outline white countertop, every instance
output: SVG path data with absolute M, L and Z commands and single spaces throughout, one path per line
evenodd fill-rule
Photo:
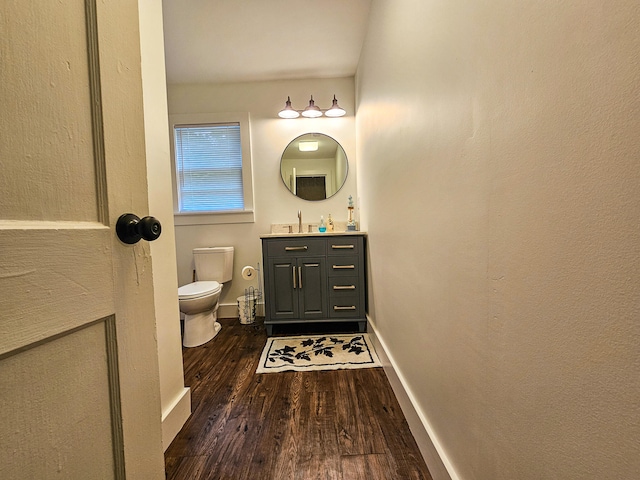
M 290 233 L 274 233 L 264 234 L 260 235 L 260 238 L 283 238 L 306 237 L 312 237 L 335 236 L 354 235 L 367 236 L 366 232 L 360 231 L 335 231 L 333 232 L 318 232 Z
M 302 233 L 297 233 L 298 228 L 298 224 L 271 224 L 271 233 L 260 235 L 260 238 L 280 238 L 303 237 L 316 237 L 325 236 L 348 235 L 355 235 L 366 236 L 366 232 L 360 231 L 347 230 L 347 223 L 336 221 L 335 224 L 335 231 L 322 233 L 318 232 L 318 223 L 302 223 Z M 289 227 L 294 231 L 289 234 Z M 308 231 L 311 226 L 311 232 Z

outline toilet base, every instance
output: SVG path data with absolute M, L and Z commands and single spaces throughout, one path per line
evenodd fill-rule
M 196 347 L 205 344 L 214 338 L 221 329 L 221 324 L 217 322 L 217 312 L 208 311 L 196 314 L 186 314 L 184 322 L 183 347 Z

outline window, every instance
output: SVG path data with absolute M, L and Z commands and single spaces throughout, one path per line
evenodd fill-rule
M 174 182 L 176 193 L 174 203 L 176 225 L 219 223 L 232 223 L 253 222 L 253 189 L 252 185 L 248 114 L 226 114 L 222 117 L 215 114 L 178 115 L 170 117 L 173 135 L 172 156 L 174 166 Z
M 240 139 L 240 123 L 193 125 L 174 125 L 175 153 L 179 190 L 178 204 L 180 213 L 195 212 L 212 212 L 244 210 L 242 175 L 242 155 Z

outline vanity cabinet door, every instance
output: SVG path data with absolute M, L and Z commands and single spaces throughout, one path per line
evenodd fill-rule
M 325 257 L 298 258 L 298 270 L 299 274 L 298 283 L 298 290 L 300 310 L 299 309 L 300 318 L 307 320 L 316 319 L 320 319 L 327 316 L 327 295 L 326 272 L 326 262 Z
M 268 260 L 268 280 L 271 287 L 269 307 L 271 318 L 280 320 L 295 319 L 309 320 L 322 318 L 327 315 L 326 257 L 309 257 L 287 258 L 279 257 Z
M 298 318 L 298 296 L 297 291 L 294 287 L 294 280 L 297 286 L 297 266 L 296 259 L 284 258 L 274 258 L 268 260 L 267 266 L 269 291 L 268 306 L 271 319 L 285 320 Z

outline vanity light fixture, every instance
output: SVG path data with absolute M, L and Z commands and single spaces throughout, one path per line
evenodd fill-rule
M 278 113 L 279 117 L 289 119 L 297 118 L 301 115 L 307 118 L 316 118 L 323 115 L 334 118 L 344 116 L 347 112 L 339 106 L 335 94 L 331 108 L 325 110 L 316 106 L 312 95 L 308 106 L 303 110 L 295 110 L 291 105 L 290 97 L 287 97 L 285 108 Z

